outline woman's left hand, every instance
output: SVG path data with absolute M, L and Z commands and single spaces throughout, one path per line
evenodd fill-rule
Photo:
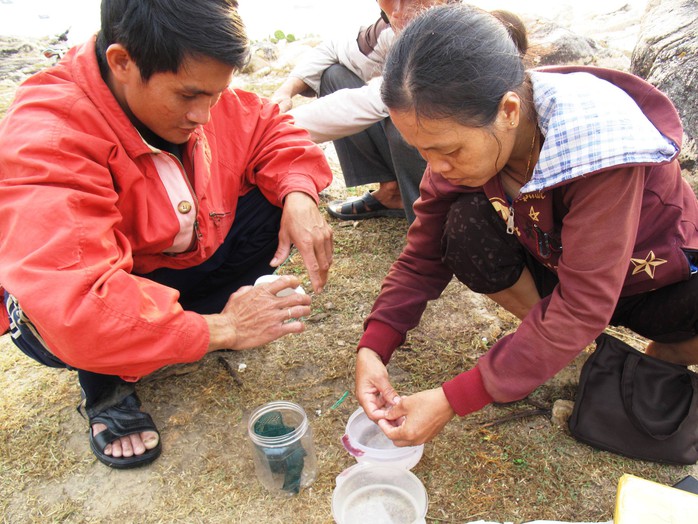
M 379 420 L 378 424 L 385 434 L 398 446 L 410 446 L 422 444 L 429 441 L 439 434 L 443 428 L 455 415 L 441 387 L 424 391 L 412 395 L 400 397 L 398 403 L 386 411 L 386 418 Z

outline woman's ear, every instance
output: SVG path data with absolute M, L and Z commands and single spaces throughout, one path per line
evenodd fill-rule
M 509 91 L 504 94 L 500 102 L 497 119 L 500 126 L 514 129 L 518 127 L 521 116 L 521 100 L 518 94 L 512 91 Z

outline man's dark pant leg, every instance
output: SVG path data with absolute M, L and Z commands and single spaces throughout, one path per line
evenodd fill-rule
M 231 229 L 224 242 L 209 260 L 195 267 L 179 270 L 163 268 L 141 276 L 176 289 L 180 290 L 180 303 L 184 309 L 204 314 L 219 313 L 227 302 L 231 294 L 241 287 L 247 285 L 252 285 L 259 276 L 272 273 L 274 269 L 269 264 L 278 246 L 278 238 L 282 210 L 269 202 L 257 188 L 239 199 L 236 215 Z
M 5 302 L 10 319 L 10 335 L 13 342 L 25 355 L 42 364 L 49 367 L 68 369 L 77 371 L 79 380 L 85 399 L 85 409 L 89 417 L 93 416 L 107 408 L 117 404 L 127 396 L 135 391 L 133 383 L 126 382 L 117 376 L 104 375 L 76 369 L 70 367 L 50 352 L 29 319 L 23 313 L 20 306 L 14 297 L 6 293 Z
M 396 181 L 396 176 L 393 169 L 389 143 L 381 123 L 376 123 L 359 133 L 333 141 L 342 170 L 346 187 L 352 187 L 374 183 Z M 363 87 L 366 83 L 343 65 L 335 64 L 326 69 L 322 75 L 319 96 L 325 96 L 341 89 L 354 89 Z
M 417 149 L 406 143 L 390 118 L 386 118 L 382 123 L 388 142 L 393 165 L 407 219 L 410 224 L 415 220 L 413 205 L 419 196 L 419 189 L 427 163 Z
M 363 131 L 333 142 L 342 170 L 346 187 L 352 187 L 374 183 L 397 181 L 407 218 L 410 223 L 414 220 L 413 204 L 419 195 L 419 186 L 427 163 L 416 149 L 406 143 L 388 117 L 387 118 L 372 125 Z M 320 96 L 325 96 L 343 88 L 356 89 L 366 85 L 361 79 L 344 66 L 336 64 L 324 71 L 321 81 Z

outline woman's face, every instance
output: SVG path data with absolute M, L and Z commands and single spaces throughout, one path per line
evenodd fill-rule
M 426 8 L 438 5 L 446 4 L 449 0 L 377 0 L 381 9 L 387 16 L 390 21 L 391 27 L 398 33 L 422 10 Z
M 406 141 L 418 150 L 434 172 L 438 173 L 454 185 L 476 187 L 483 185 L 498 173 L 508 161 L 513 150 L 516 134 L 499 118 L 490 126 L 485 128 L 464 126 L 451 119 L 437 119 L 417 118 L 414 111 L 398 112 L 390 110 L 391 119 Z

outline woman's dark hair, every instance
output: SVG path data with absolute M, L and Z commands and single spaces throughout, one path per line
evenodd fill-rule
M 528 45 L 524 25 L 517 16 L 507 12 L 498 12 L 496 16 L 473 6 L 462 4 L 433 7 L 419 15 L 402 33 L 393 45 L 384 68 L 381 95 L 388 108 L 399 111 L 414 111 L 417 116 L 433 119 L 450 118 L 463 125 L 474 127 L 486 127 L 494 121 L 503 95 L 509 91 L 520 92 L 525 78 L 522 58 Z
M 147 82 L 154 73 L 163 72 L 177 73 L 185 57 L 205 56 L 231 66 L 238 71 L 244 65 L 249 51 L 246 31 L 237 11 L 238 0 L 101 0 L 101 29 L 97 36 L 97 55 L 102 64 L 106 63 L 106 49 L 115 42 L 123 45 L 139 68 L 143 80 Z
M 523 59 L 528 49 L 528 38 L 526 29 L 523 22 L 519 16 L 511 12 L 503 10 L 494 10 L 489 12 L 502 23 L 518 49 L 520 55 Z

